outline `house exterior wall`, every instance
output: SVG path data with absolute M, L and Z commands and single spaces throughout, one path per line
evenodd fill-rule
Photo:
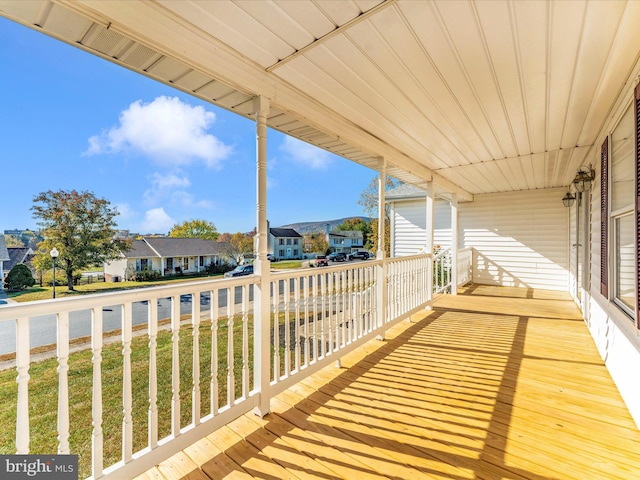
M 539 288 L 567 291 L 568 287 L 568 251 L 567 210 L 560 201 L 566 189 L 543 189 L 537 190 L 480 195 L 475 195 L 473 202 L 459 204 L 459 221 L 462 247 L 473 247 L 473 282 L 483 284 Z
M 621 94 L 614 107 L 613 111 L 595 143 L 590 160 L 595 171 L 595 181 L 591 191 L 590 212 L 590 240 L 589 285 L 585 293 L 588 297 L 584 313 L 586 322 L 594 339 L 595 344 L 637 425 L 640 427 L 640 383 L 637 377 L 637 368 L 640 363 L 640 332 L 636 326 L 635 321 L 623 312 L 612 300 L 600 293 L 601 249 L 600 240 L 601 236 L 600 183 L 602 166 L 599 147 L 604 143 L 606 137 L 610 136 L 624 112 L 633 103 L 635 81 L 629 81 L 626 88 Z M 611 291 L 612 283 L 612 268 L 611 247 L 613 243 L 613 229 L 610 221 L 608 239 L 609 249 L 607 253 L 609 260 L 609 286 Z M 631 79 L 637 79 L 640 69 L 637 64 L 635 70 L 630 76 Z M 640 268 L 636 261 L 635 269 Z
M 268 252 L 273 254 L 278 260 L 287 259 L 295 259 L 302 258 L 303 242 L 303 238 L 297 237 L 290 238 L 288 237 L 273 237 L 273 252 Z M 285 244 L 280 244 L 281 240 Z
M 110 281 L 115 276 L 119 276 L 120 278 L 124 278 L 126 269 L 128 265 L 128 260 L 125 258 L 121 258 L 123 259 L 114 260 L 108 263 L 105 263 L 103 267 L 106 281 Z
M 414 255 L 421 251 L 425 245 L 426 231 L 426 213 L 425 199 L 414 199 L 403 201 L 391 202 L 392 216 L 391 220 L 392 224 L 391 257 Z M 440 245 L 443 249 L 451 246 L 451 211 L 449 201 L 436 200 L 435 204 L 434 235 L 434 245 Z

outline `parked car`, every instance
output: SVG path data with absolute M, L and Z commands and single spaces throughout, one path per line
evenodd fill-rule
M 224 278 L 229 278 L 241 276 L 249 275 L 253 274 L 253 265 L 238 265 L 234 270 L 227 272 L 224 274 Z
M 275 256 L 272 254 L 267 254 L 267 260 L 271 262 L 275 262 L 276 260 Z
M 317 255 L 315 259 L 315 265 L 316 267 L 323 266 L 328 266 L 328 262 L 327 257 L 326 255 Z
M 348 259 L 351 260 L 358 258 L 359 259 L 365 260 L 369 259 L 371 255 L 368 251 L 358 251 L 352 253 L 348 255 Z
M 333 262 L 342 262 L 347 260 L 347 257 L 345 253 L 341 252 L 333 252 L 328 256 L 328 260 L 332 261 Z

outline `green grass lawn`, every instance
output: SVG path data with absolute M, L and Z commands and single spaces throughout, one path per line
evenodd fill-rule
M 147 287 L 166 285 L 174 283 L 219 278 L 223 275 L 215 275 L 208 277 L 178 277 L 154 281 L 140 282 L 129 281 L 125 282 L 97 282 L 89 284 L 76 286 L 74 291 L 69 291 L 67 286 L 56 286 L 56 298 L 65 298 L 82 295 Z M 39 300 L 51 299 L 53 295 L 53 291 L 52 287 L 41 287 L 37 286 L 18 292 L 7 292 L 9 297 L 18 302 L 27 302 Z
M 275 269 L 290 269 L 301 268 L 302 261 L 298 260 L 282 260 L 284 261 L 272 262 L 271 261 L 270 268 Z

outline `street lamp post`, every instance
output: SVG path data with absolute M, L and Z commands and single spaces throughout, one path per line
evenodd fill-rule
M 53 297 L 55 300 L 56 296 L 56 260 L 59 255 L 59 251 L 54 247 L 50 252 L 50 255 L 53 261 Z

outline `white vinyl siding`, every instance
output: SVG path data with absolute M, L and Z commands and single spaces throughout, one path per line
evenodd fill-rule
M 474 283 L 560 290 L 566 291 L 568 286 L 568 253 L 567 210 L 563 205 L 561 199 L 565 192 L 562 188 L 531 191 L 476 195 L 473 202 L 461 203 L 459 207 L 459 222 L 462 232 L 462 247 L 473 247 L 473 264 Z
M 426 199 L 416 199 L 414 200 L 400 201 L 392 203 L 392 223 L 393 227 L 391 255 L 394 257 L 414 255 L 420 252 L 426 244 Z M 436 200 L 434 208 L 435 212 L 434 227 L 434 245 L 439 245 L 444 248 L 448 248 L 451 243 L 451 211 L 449 201 Z

